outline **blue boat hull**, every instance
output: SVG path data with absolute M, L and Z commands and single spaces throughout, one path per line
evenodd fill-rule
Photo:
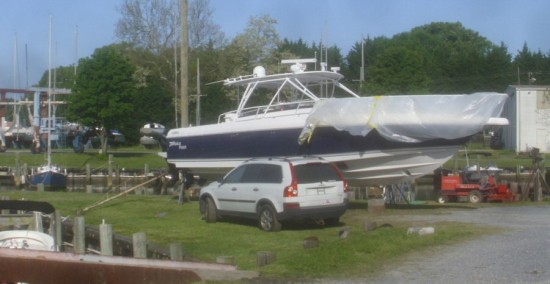
M 219 134 L 189 137 L 181 137 L 169 139 L 170 146 L 167 150 L 168 161 L 174 160 L 203 159 L 217 159 L 240 158 L 244 159 L 260 157 L 285 157 L 309 155 L 322 156 L 339 153 L 383 151 L 416 147 L 454 146 L 464 144 L 469 140 L 470 136 L 452 140 L 436 139 L 418 143 L 410 143 L 389 141 L 380 136 L 376 131 L 371 131 L 367 136 L 355 136 L 343 131 L 339 131 L 330 127 L 323 127 L 315 130 L 312 139 L 305 145 L 298 145 L 298 139 L 301 129 L 287 129 Z
M 285 129 L 227 133 L 223 134 L 201 135 L 168 138 L 167 161 L 174 177 L 178 174 L 178 169 L 189 170 L 207 180 L 214 180 L 225 174 L 232 168 L 250 158 L 263 157 L 284 157 L 317 156 L 335 163 L 342 171 L 348 181 L 358 185 L 371 185 L 392 184 L 417 178 L 431 172 L 452 157 L 461 146 L 469 140 L 470 136 L 452 140 L 440 139 L 434 139 L 418 143 L 410 143 L 389 141 L 379 135 L 375 130 L 364 136 L 355 136 L 343 131 L 328 127 L 320 127 L 315 130 L 310 140 L 302 146 L 297 142 L 301 129 Z
M 45 188 L 52 189 L 65 189 L 67 184 L 67 179 L 65 175 L 61 173 L 50 171 L 43 172 L 34 174 L 31 178 L 31 183 L 34 187 L 40 184 L 43 184 Z

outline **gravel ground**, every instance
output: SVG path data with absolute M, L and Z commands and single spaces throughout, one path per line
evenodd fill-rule
M 503 233 L 487 236 L 455 245 L 412 254 L 395 266 L 385 268 L 379 275 L 372 279 L 363 279 L 361 283 L 505 283 L 550 283 L 550 206 L 534 206 L 481 208 L 476 210 L 457 210 L 445 215 L 422 215 L 406 216 L 407 220 L 427 222 L 448 221 L 483 224 L 504 228 Z M 350 281 L 335 281 L 343 283 Z

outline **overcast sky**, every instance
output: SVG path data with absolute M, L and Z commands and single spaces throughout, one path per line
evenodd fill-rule
M 550 52 L 550 1 L 542 0 L 393 0 L 379 1 L 357 0 L 209 0 L 214 12 L 213 21 L 220 26 L 228 39 L 244 31 L 250 17 L 267 14 L 278 21 L 277 29 L 281 37 L 296 40 L 300 38 L 309 43 L 323 41 L 331 46 L 337 45 L 345 56 L 351 47 L 363 37 L 392 36 L 432 22 L 460 22 L 467 28 L 475 31 L 495 44 L 504 43 L 511 54 L 516 54 L 526 42 L 532 51 Z M 54 52 L 52 53 L 53 67 L 73 65 L 77 58 L 90 56 L 95 49 L 116 42 L 114 30 L 120 15 L 117 9 L 123 0 L 0 0 L 0 9 L 3 13 L 0 19 L 0 88 L 24 87 L 37 83 L 43 73 L 48 67 L 48 23 L 51 14 Z

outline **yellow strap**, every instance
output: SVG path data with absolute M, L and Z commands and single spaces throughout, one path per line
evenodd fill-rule
M 382 96 L 375 96 L 374 98 L 375 100 L 371 111 L 369 115 L 369 117 L 367 121 L 367 126 L 371 128 L 372 129 L 376 129 L 376 124 L 374 124 L 371 120 L 375 112 L 378 105 L 379 100 L 381 100 Z

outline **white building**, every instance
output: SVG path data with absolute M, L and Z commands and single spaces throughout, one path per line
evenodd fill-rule
M 550 152 L 550 86 L 518 85 L 516 86 L 509 86 L 506 91 L 509 96 L 508 100 L 504 107 L 503 116 L 509 119 L 510 125 L 503 128 L 502 133 L 502 138 L 505 148 L 517 152 L 528 152 L 533 147 L 539 148 L 541 152 Z

